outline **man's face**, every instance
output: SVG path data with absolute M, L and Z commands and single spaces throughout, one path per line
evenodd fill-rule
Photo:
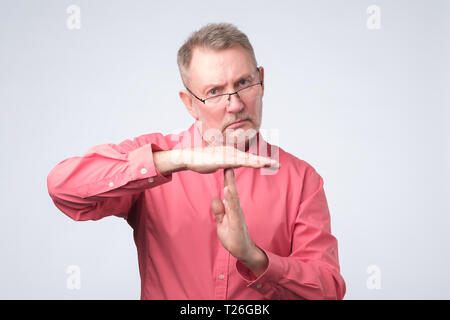
M 247 86 L 264 80 L 264 71 L 261 66 L 258 72 L 246 50 L 240 46 L 235 46 L 222 50 L 214 50 L 196 47 L 194 51 L 188 73 L 187 86 L 196 96 L 202 99 L 222 93 L 231 93 Z M 264 89 L 260 84 L 251 88 L 251 94 L 239 97 L 235 94 L 229 97 L 225 95 L 224 103 L 212 106 L 201 102 L 185 90 L 180 92 L 180 96 L 191 114 L 197 121 L 197 125 L 200 125 L 203 134 L 207 133 L 210 128 L 220 131 L 223 139 L 229 143 L 236 143 L 236 139 L 241 142 L 250 138 L 259 130 L 262 118 L 262 98 Z M 232 124 L 240 120 L 244 120 L 239 123 Z M 249 79 L 249 75 L 254 77 Z

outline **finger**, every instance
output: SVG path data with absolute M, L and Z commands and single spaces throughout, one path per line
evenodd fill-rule
M 223 217 L 226 211 L 225 210 L 224 204 L 218 197 L 214 197 L 211 203 L 211 207 L 216 219 L 216 222 L 220 224 L 223 221 Z
M 234 170 L 233 168 L 229 168 L 224 174 L 225 174 L 224 181 L 224 187 L 227 187 L 229 190 L 231 198 L 231 200 L 236 201 L 236 198 L 239 203 L 239 197 L 236 184 L 236 178 L 234 174 Z
M 264 167 L 268 167 L 277 166 L 279 165 L 278 161 L 266 157 L 250 154 L 250 157 L 249 162 L 254 166 L 259 168 Z
M 280 168 L 280 163 L 278 161 L 268 158 L 262 158 L 265 160 L 258 160 L 263 164 L 262 167 L 264 167 L 269 168 L 267 167 L 274 168 Z
M 236 185 L 235 179 L 234 170 L 233 168 L 228 168 L 224 169 L 224 187 L 228 187 L 229 188 L 231 192 L 235 192 L 237 190 Z
M 231 213 L 232 215 L 238 212 L 240 207 L 239 201 L 237 195 L 232 192 L 230 188 L 227 185 L 224 189 L 224 203 L 226 211 L 227 212 Z

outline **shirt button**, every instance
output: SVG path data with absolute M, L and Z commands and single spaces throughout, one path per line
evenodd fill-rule
M 149 179 L 148 177 L 148 182 L 150 183 L 154 182 L 154 180 L 151 176 Z
M 262 287 L 262 284 L 258 284 L 257 283 L 256 288 L 258 288 L 258 289 Z
M 142 173 L 140 174 L 146 174 L 147 173 L 147 169 L 146 168 L 142 168 L 140 172 Z
M 220 274 L 219 277 L 220 280 L 222 280 L 226 277 L 222 274 Z
M 113 187 L 114 185 L 114 183 L 113 182 L 109 182 L 109 187 Z

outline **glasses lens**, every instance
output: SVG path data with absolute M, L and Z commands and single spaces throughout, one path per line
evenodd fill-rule
M 252 98 L 257 94 L 259 86 L 255 85 L 251 85 L 251 86 L 244 88 L 238 92 L 238 94 L 242 100 L 246 100 L 247 99 Z
M 237 94 L 240 99 L 245 102 L 247 100 L 251 99 L 255 97 L 258 91 L 259 85 L 259 83 L 257 83 L 249 86 L 238 91 Z M 205 100 L 205 104 L 209 106 L 218 106 L 226 104 L 228 100 L 229 94 L 224 94 L 226 95 L 221 95 L 214 97 L 209 98 Z
M 205 100 L 205 104 L 209 106 L 217 106 L 223 104 L 227 101 L 228 97 L 228 95 L 220 95 L 218 96 L 209 98 Z

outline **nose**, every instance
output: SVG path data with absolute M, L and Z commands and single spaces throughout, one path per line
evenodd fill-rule
M 242 101 L 237 95 L 238 94 L 232 94 L 234 95 L 230 95 L 228 99 L 229 99 L 227 106 L 227 112 L 232 113 L 237 113 L 241 111 L 244 107 L 244 103 Z

